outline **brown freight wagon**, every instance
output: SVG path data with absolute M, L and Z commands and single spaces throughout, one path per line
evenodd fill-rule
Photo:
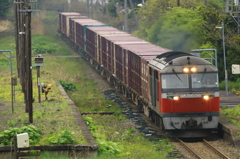
M 85 51 L 87 52 L 86 45 L 86 30 L 85 26 L 86 27 L 89 25 L 106 25 L 102 23 L 95 20 L 85 19 L 75 19 L 73 20 L 74 22 L 74 26 L 75 34 L 74 39 L 78 47 L 79 47 Z
M 69 12 L 65 13 L 60 13 L 59 16 L 59 29 L 62 34 L 63 32 L 63 35 L 68 36 L 69 36 L 69 18 L 77 16 L 81 16 L 81 14 L 73 12 Z
M 128 58 L 129 62 L 128 67 L 131 69 L 128 69 L 127 73 L 124 74 L 128 86 L 133 89 L 145 99 L 148 100 L 149 87 L 148 82 L 148 63 L 154 58 L 164 52 L 168 51 L 168 49 L 163 48 L 150 43 L 145 41 L 146 42 L 138 43 L 122 44 L 118 44 L 118 49 L 123 50 L 125 50 L 126 54 L 131 58 Z
M 69 37 L 71 40 L 72 42 L 74 39 L 75 32 L 74 27 L 74 19 L 77 19 L 75 20 L 80 19 L 90 19 L 88 17 L 84 16 L 73 16 L 75 17 L 70 17 L 69 20 Z
M 106 35 L 102 36 L 101 40 L 102 46 L 102 63 L 104 67 L 105 68 L 112 74 L 114 74 L 117 78 L 121 80 L 123 79 L 122 75 L 123 71 L 122 68 L 123 62 L 122 64 L 123 59 L 122 59 L 123 57 L 121 53 L 117 54 L 115 51 L 115 43 L 120 42 L 127 42 L 138 41 L 140 40 L 135 37 L 134 37 L 129 34 L 119 34 L 114 36 L 110 35 L 111 36 Z
M 115 28 L 114 28 L 110 26 L 96 26 L 92 27 L 87 27 L 86 30 L 86 34 L 87 48 L 86 48 L 91 55 L 94 59 L 96 61 L 97 61 L 100 66 L 102 64 L 102 60 L 99 59 L 101 53 L 100 51 L 102 46 L 100 45 L 101 43 L 101 35 L 116 34 L 120 32 L 120 31 Z

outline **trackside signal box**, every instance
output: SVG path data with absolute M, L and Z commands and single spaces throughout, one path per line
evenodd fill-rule
M 18 148 L 22 148 L 29 147 L 29 138 L 28 133 L 24 133 L 20 134 L 17 134 L 17 146 Z
M 43 57 L 35 57 L 34 60 L 34 66 L 43 66 L 44 65 L 43 62 Z

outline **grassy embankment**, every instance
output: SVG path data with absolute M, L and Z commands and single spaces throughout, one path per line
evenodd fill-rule
M 51 71 L 49 72 L 48 66 L 44 67 L 41 67 L 41 83 L 53 83 L 53 92 L 49 92 L 49 101 L 45 101 L 44 95 L 41 93 L 41 103 L 38 103 L 37 78 L 36 69 L 34 66 L 32 71 L 33 87 L 33 125 L 43 133 L 42 136 L 43 137 L 38 144 L 48 144 L 49 135 L 50 133 L 52 138 L 55 134 L 55 136 L 64 130 L 67 130 L 75 133 L 78 138 L 76 138 L 76 143 L 85 143 L 81 134 L 81 130 L 77 126 L 72 115 L 71 110 L 62 96 L 61 96 L 55 81 L 55 80 L 62 76 L 59 74 L 51 77 Z M 1 83 L 0 88 L 0 97 L 1 101 L 5 104 L 6 109 L 1 110 L 1 126 L 0 131 L 10 128 L 16 127 L 20 129 L 22 127 L 28 124 L 28 115 L 25 111 L 25 106 L 24 99 L 21 86 L 18 80 L 18 84 L 15 88 L 15 93 L 14 112 L 12 115 L 11 99 L 10 70 L 10 63 L 4 56 L 0 56 L 0 79 Z M 15 42 L 13 37 L 9 37 L 1 40 L 0 45 L 1 50 L 13 50 L 14 57 L 15 57 L 14 45 Z M 17 77 L 16 64 L 16 58 L 14 58 L 13 61 L 13 68 L 14 76 Z M 45 59 L 45 63 L 51 63 L 49 59 Z M 36 39 L 42 40 L 39 36 L 35 36 Z M 44 42 L 49 42 L 54 39 L 47 39 L 49 40 Z M 57 65 L 58 61 L 53 61 Z M 55 70 L 60 67 L 55 66 Z M 60 46 L 57 48 L 61 50 Z M 60 72 L 56 71 L 58 73 Z
M 230 122 L 239 127 L 240 127 L 240 104 L 232 108 L 224 107 L 221 108 L 221 118 L 222 118 Z M 228 81 L 228 85 L 229 91 L 234 93 L 239 96 L 240 94 L 240 82 L 238 79 L 236 82 L 230 81 Z M 219 86 L 221 90 L 225 90 L 225 81 L 222 81 Z M 239 134 L 240 136 L 240 131 Z

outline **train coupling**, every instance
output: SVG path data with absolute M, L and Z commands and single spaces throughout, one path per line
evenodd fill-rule
M 198 124 L 197 125 L 197 120 L 191 118 L 191 120 L 190 118 L 187 122 L 186 120 L 186 123 L 182 123 L 182 129 L 187 129 L 198 128 L 202 128 L 202 123 Z

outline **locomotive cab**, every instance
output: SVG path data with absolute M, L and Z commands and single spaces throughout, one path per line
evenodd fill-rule
M 182 137 L 186 136 L 197 137 L 205 136 L 204 132 L 205 132 L 217 129 L 220 106 L 219 99 L 218 76 L 218 70 L 209 62 L 205 60 L 187 53 L 177 52 L 169 52 L 158 56 L 150 62 L 150 106 L 161 118 L 165 130 L 176 132 L 177 129 L 177 136 Z M 190 132 L 190 134 L 185 132 Z

